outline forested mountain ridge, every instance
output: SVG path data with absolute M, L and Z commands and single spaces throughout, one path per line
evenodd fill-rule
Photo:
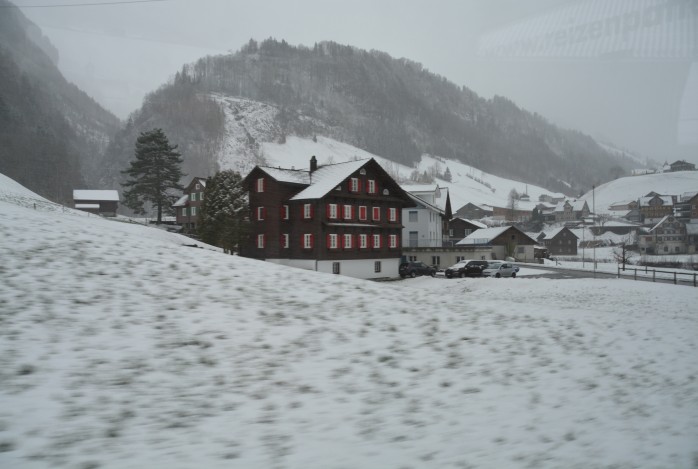
M 119 120 L 73 84 L 65 79 L 55 65 L 59 54 L 37 27 L 7 0 L 0 0 L 2 11 L 0 18 L 0 172 L 46 197 L 56 201 L 69 202 L 72 198 L 72 189 L 89 187 L 98 188 L 95 184 L 104 152 L 111 137 L 120 125 Z
M 206 57 L 184 67 L 171 81 L 149 96 L 142 109 L 134 113 L 134 124 L 141 130 L 140 122 L 154 122 L 172 130 L 171 140 L 187 146 L 187 138 L 176 134 L 187 129 L 173 122 L 180 119 L 176 104 L 156 105 L 166 98 L 181 94 L 198 107 L 209 108 L 215 95 L 242 98 L 268 104 L 276 109 L 274 130 L 264 137 L 269 141 L 281 141 L 290 134 L 308 137 L 322 134 L 401 163 L 413 164 L 425 153 L 459 160 L 491 173 L 569 193 L 576 193 L 621 174 L 638 163 L 601 147 L 594 139 L 579 132 L 559 128 L 538 115 L 522 109 L 506 98 L 483 99 L 467 88 L 456 85 L 407 59 L 395 59 L 383 52 L 363 50 L 331 42 L 318 43 L 312 47 L 292 46 L 283 41 L 269 39 L 258 43 L 252 40 L 234 54 Z M 217 163 L 214 147 L 222 144 L 221 132 L 226 122 L 208 117 L 207 125 L 190 118 L 188 124 L 200 127 L 199 131 L 188 129 L 196 135 L 197 142 L 209 142 L 207 156 L 197 150 L 199 172 Z M 185 162 L 193 156 L 184 151 Z M 259 141 L 250 141 L 251 148 Z

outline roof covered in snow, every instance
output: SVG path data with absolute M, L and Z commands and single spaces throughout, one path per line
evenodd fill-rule
M 489 228 L 481 229 L 477 230 L 472 233 L 460 241 L 455 244 L 459 245 L 472 245 L 487 244 L 491 243 L 491 242 L 505 231 L 511 227 L 507 226 L 504 226 L 502 227 Z
M 77 201 L 78 200 L 87 200 L 94 201 L 92 200 L 105 201 L 119 201 L 119 195 L 117 190 L 73 190 L 73 199 Z
M 573 211 L 582 211 L 586 202 L 583 200 L 565 200 L 557 204 L 555 208 L 555 212 L 560 212 L 564 211 L 565 204 L 569 204 Z
M 189 198 L 188 194 L 186 194 L 182 196 L 173 204 L 173 207 L 178 207 L 185 206 Z
M 560 234 L 563 230 L 568 229 L 565 227 L 559 227 L 553 229 L 549 231 L 544 231 L 545 239 L 549 240 L 554 238 Z M 575 237 L 574 233 L 572 233 Z
M 287 169 L 268 167 L 260 167 L 260 169 L 277 181 L 281 182 L 310 185 L 309 170 L 303 170 Z
M 309 175 L 310 185 L 306 188 L 290 199 L 297 200 L 318 199 L 323 197 L 367 163 L 370 159 L 359 160 L 342 163 L 321 166 Z
M 455 218 L 466 222 L 481 229 L 486 229 L 487 227 L 488 226 L 480 222 L 468 219 L 461 217 L 457 217 Z
M 649 196 L 641 197 L 640 200 L 640 206 L 643 207 L 649 206 L 649 202 L 654 199 L 657 198 L 661 199 L 662 203 L 662 205 L 673 205 L 673 200 L 671 196 L 661 195 L 656 195 L 654 196 Z

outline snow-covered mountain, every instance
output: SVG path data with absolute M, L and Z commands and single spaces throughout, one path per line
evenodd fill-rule
M 224 254 L 215 249 L 187 247 L 191 239 L 150 227 L 95 217 L 50 203 L 0 174 L 0 467 L 35 469 L 62 467 L 95 468 L 284 468 L 415 467 L 423 468 L 690 467 L 694 460 L 698 429 L 695 288 L 618 280 L 472 279 L 452 280 L 424 278 L 378 283 L 294 269 Z
M 698 171 L 680 171 L 624 177 L 603 184 L 585 194 L 581 199 L 586 200 L 590 208 L 595 204 L 597 213 L 610 213 L 609 208 L 612 204 L 625 201 L 637 200 L 651 192 L 655 192 L 662 195 L 680 195 L 686 192 L 698 192 Z

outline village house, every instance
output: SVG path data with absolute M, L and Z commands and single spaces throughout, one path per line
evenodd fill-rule
M 645 233 L 639 236 L 638 244 L 641 254 L 656 255 L 667 254 L 692 254 L 698 252 L 698 224 L 686 224 L 678 220 L 671 215 L 667 215 Z
M 655 225 L 666 216 L 673 215 L 674 207 L 674 201 L 671 195 L 660 195 L 654 192 L 650 192 L 649 194 L 639 199 L 639 208 L 643 223 L 646 225 Z
M 313 155 L 309 170 L 294 170 L 257 166 L 244 178 L 243 183 L 249 192 L 250 224 L 250 242 L 240 251 L 244 256 L 305 269 L 360 278 L 376 278 L 397 277 L 401 257 L 402 209 L 416 205 L 414 201 L 373 158 L 320 166 Z
M 532 262 L 534 258 L 534 247 L 538 242 L 516 227 L 512 226 L 503 226 L 503 227 L 480 229 L 472 233 L 456 244 L 463 247 L 489 247 L 491 251 L 489 259 L 504 259 L 507 257 L 512 257 L 521 262 Z
M 555 196 L 548 194 L 541 194 L 539 197 L 539 202 L 542 202 L 552 204 L 556 204 L 565 200 L 565 196 Z
M 73 190 L 73 194 L 74 208 L 83 211 L 107 217 L 115 217 L 119 201 L 119 195 L 117 190 Z
M 176 224 L 181 225 L 185 231 L 193 232 L 197 229 L 200 212 L 201 203 L 204 197 L 204 192 L 206 185 L 206 179 L 199 177 L 194 177 L 188 185 L 184 188 L 183 194 L 173 205 L 175 213 Z
M 669 165 L 669 172 L 686 171 L 692 171 L 696 170 L 695 164 L 687 162 L 683 160 L 678 160 Z
M 679 196 L 677 201 L 674 206 L 674 216 L 681 221 L 688 224 L 692 220 L 698 220 L 698 192 L 687 192 Z
M 519 202 L 515 208 L 509 207 L 501 207 L 493 206 L 493 218 L 497 220 L 514 222 L 519 223 L 524 223 L 530 221 L 532 214 L 532 208 L 530 203 L 524 202 Z
M 414 207 L 403 209 L 402 222 L 404 226 L 402 236 L 402 246 L 407 247 L 441 247 L 448 238 L 448 223 L 452 215 L 450 200 L 448 189 L 433 185 L 401 185 L 402 189 L 410 196 L 415 204 Z
M 469 202 L 458 209 L 454 215 L 461 218 L 470 219 L 480 219 L 494 215 L 493 214 L 493 207 L 486 205 L 477 205 L 473 203 Z
M 452 219 L 449 223 L 448 236 L 449 234 L 449 242 L 454 244 L 466 237 L 476 230 L 487 228 L 485 224 L 475 221 L 459 217 L 457 217 Z
M 554 255 L 577 255 L 578 238 L 572 231 L 565 227 L 561 227 L 541 233 L 538 238 L 538 241 L 544 244 L 549 254 Z
M 590 212 L 587 202 L 583 200 L 567 200 L 558 203 L 554 211 L 555 221 L 558 222 L 575 222 L 580 221 L 589 216 Z

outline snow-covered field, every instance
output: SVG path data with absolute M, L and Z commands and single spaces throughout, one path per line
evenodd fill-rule
M 0 175 L 0 467 L 15 468 L 579 468 L 690 468 L 698 461 L 698 317 L 695 311 L 698 289 L 619 280 L 453 279 L 424 278 L 378 283 L 287 268 L 182 245 L 192 240 L 153 228 L 87 216 L 42 202 Z

